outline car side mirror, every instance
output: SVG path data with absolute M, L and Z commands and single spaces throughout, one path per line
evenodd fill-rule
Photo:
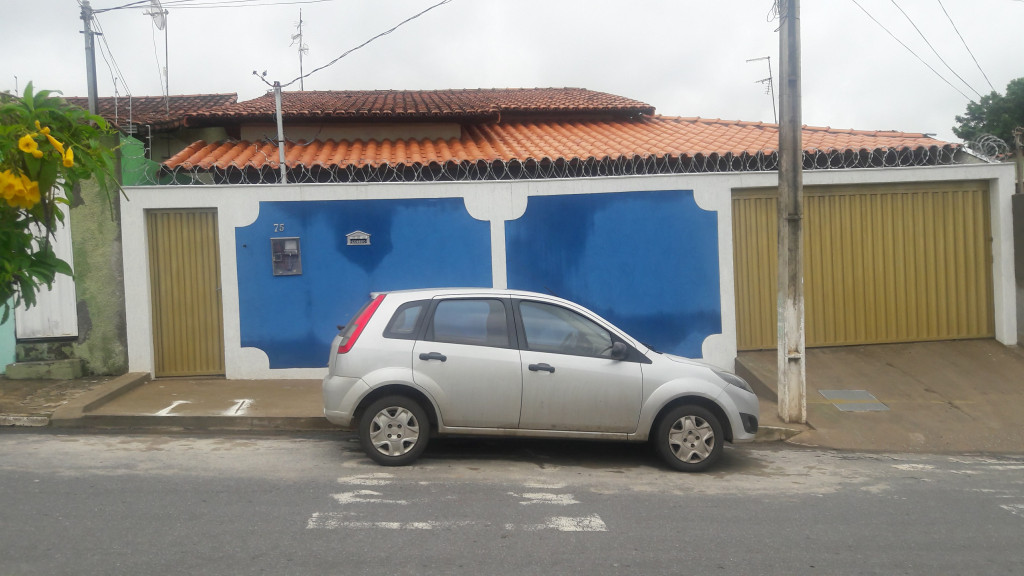
M 624 343 L 620 341 L 616 341 L 612 346 L 610 355 L 612 359 L 617 360 L 625 360 L 629 355 L 629 347 Z

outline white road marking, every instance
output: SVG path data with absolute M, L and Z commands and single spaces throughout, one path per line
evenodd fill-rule
M 1012 514 L 1020 516 L 1024 516 L 1024 504 L 1014 504 L 1010 505 L 1000 505 L 1001 508 L 1008 511 Z
M 455 528 L 475 524 L 475 522 L 467 521 L 457 522 L 443 521 L 409 522 L 362 521 L 344 520 L 346 514 L 340 513 L 314 513 L 307 522 L 306 529 L 353 529 L 424 530 Z
M 191 403 L 190 401 L 182 400 L 173 401 L 172 404 L 156 413 L 154 415 L 161 416 L 165 416 L 170 414 L 172 410 L 178 406 L 178 405 Z
M 341 513 L 322 513 L 316 512 L 308 519 L 306 529 L 343 529 L 366 530 L 374 529 L 393 530 L 426 530 L 492 526 L 490 522 L 478 521 L 439 521 L 405 522 L 345 520 L 351 514 Z M 553 530 L 567 532 L 605 532 L 608 528 L 598 514 L 584 517 L 550 517 L 542 524 L 528 524 L 524 525 L 508 524 L 504 525 L 505 529 L 511 531 L 521 530 L 528 531 Z
M 548 518 L 544 524 L 528 525 L 519 526 L 518 529 L 529 531 L 552 530 L 567 532 L 607 532 L 607 526 L 599 516 L 595 514 L 584 517 L 554 517 Z M 512 524 L 506 524 L 505 528 L 511 531 L 517 529 L 517 526 Z
M 376 486 L 389 485 L 394 477 L 394 475 L 389 473 L 375 473 L 371 474 L 359 475 L 354 476 L 338 478 L 338 483 L 347 484 L 369 486 Z
M 348 504 L 361 503 L 392 504 L 397 504 L 404 505 L 409 503 L 403 500 L 392 500 L 373 497 L 377 496 L 381 496 L 381 493 L 369 490 L 359 490 L 352 492 L 344 492 L 332 495 L 338 503 L 344 505 Z
M 231 416 L 244 415 L 253 404 L 255 400 L 251 399 L 236 399 L 234 405 L 223 413 L 223 415 Z
M 522 505 L 541 504 L 566 505 L 577 504 L 580 502 L 576 500 L 572 494 L 535 493 L 529 493 L 519 494 L 508 492 L 512 496 L 525 499 L 519 503 Z
M 922 471 L 933 470 L 935 467 L 931 465 L 923 464 L 902 464 L 898 465 L 893 465 L 893 467 L 901 470 L 910 471 Z

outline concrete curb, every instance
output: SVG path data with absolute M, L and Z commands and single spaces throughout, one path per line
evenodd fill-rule
M 317 417 L 199 416 L 110 415 L 92 414 L 85 414 L 78 418 L 57 420 L 51 422 L 52 427 L 71 428 L 153 430 L 194 431 L 247 431 L 270 432 L 305 432 L 341 430 L 323 418 Z
M 57 408 L 49 418 L 49 424 L 54 427 L 74 427 L 86 417 L 87 413 L 121 396 L 150 380 L 148 373 L 128 373 L 103 384 Z
M 12 414 L 0 414 L 0 426 L 7 427 L 11 426 L 34 427 L 46 427 L 49 423 L 49 418 L 45 416 L 22 415 Z

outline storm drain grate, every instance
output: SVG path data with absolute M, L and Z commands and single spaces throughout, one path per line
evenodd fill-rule
M 818 392 L 841 411 L 853 412 L 870 411 L 886 411 L 890 409 L 870 393 L 864 390 L 822 390 Z

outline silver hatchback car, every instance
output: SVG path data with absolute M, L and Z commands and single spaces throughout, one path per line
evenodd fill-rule
M 407 465 L 422 455 L 432 434 L 651 441 L 664 461 L 672 468 L 685 471 L 704 471 L 722 457 L 723 443 L 752 441 L 758 428 L 758 400 L 748 384 L 738 376 L 689 359 L 655 352 L 592 312 L 564 299 L 530 292 L 488 289 L 429 289 L 375 294 L 333 340 L 328 373 L 323 382 L 324 414 L 330 422 L 346 428 L 355 427 L 365 454 L 382 465 Z

